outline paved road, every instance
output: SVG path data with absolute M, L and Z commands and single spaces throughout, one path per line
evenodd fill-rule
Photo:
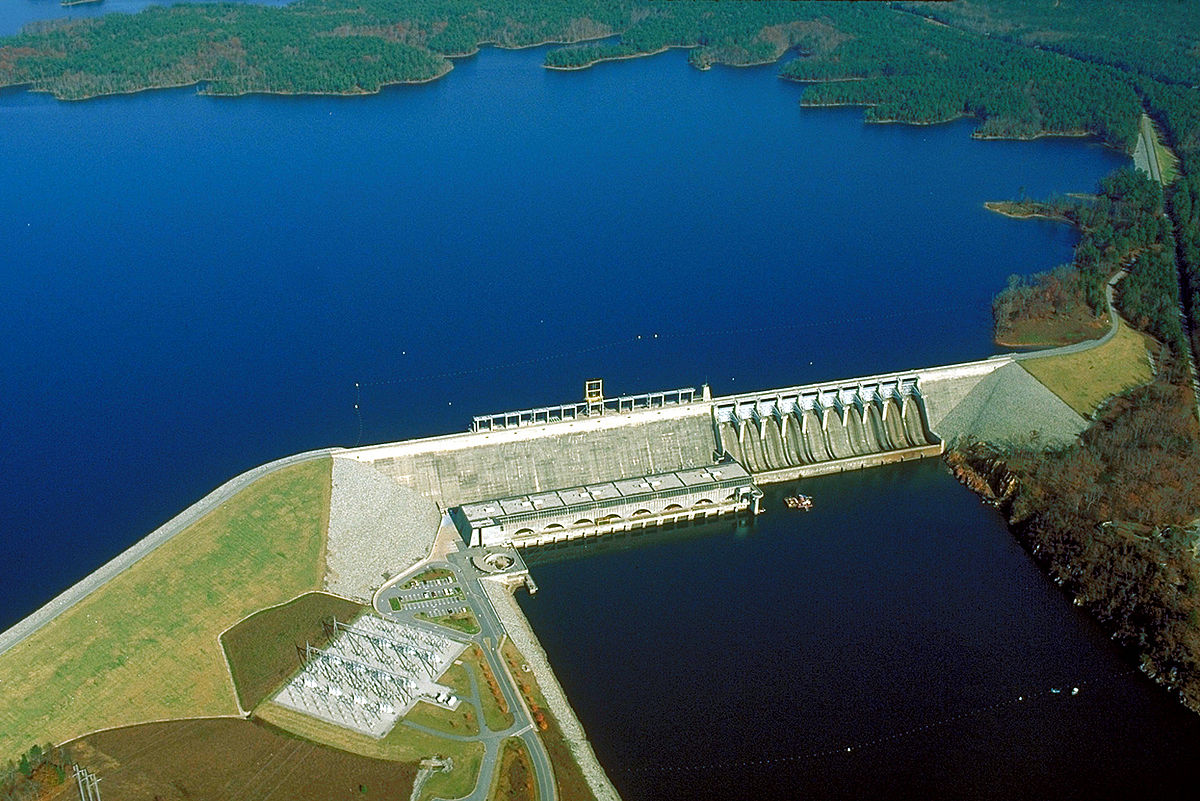
M 27 617 L 0 634 L 0 655 L 31 635 L 180 532 L 256 480 L 272 472 L 296 464 L 330 456 L 342 450 L 341 448 L 328 448 L 292 455 L 254 468 L 226 482 L 95 571 L 88 575 Z
M 1110 319 L 1110 329 L 1101 338 L 1055 348 L 1011 355 L 1015 360 L 1022 361 L 1081 352 L 1086 351 L 1104 344 L 1113 338 L 1117 332 L 1119 317 L 1114 305 L 1114 290 L 1117 283 L 1128 275 L 1128 270 L 1122 269 L 1110 279 L 1106 288 L 1106 297 Z M 1193 393 L 1195 415 L 1200 421 L 1200 374 L 1198 372 L 1189 334 L 1189 322 L 1181 302 L 1178 311 L 1185 336 L 1185 349 L 1184 356 Z M 1180 290 L 1182 295 L 1182 281 L 1178 265 L 1176 264 L 1177 279 L 1180 280 Z
M 402 723 L 412 728 L 456 740 L 482 742 L 485 750 L 475 788 L 463 801 L 486 801 L 499 758 L 501 744 L 507 737 L 519 737 L 523 742 L 531 759 L 540 801 L 556 801 L 557 794 L 552 765 L 530 713 L 499 652 L 499 646 L 505 635 L 505 630 L 480 583 L 480 573 L 471 565 L 467 553 L 449 554 L 447 561 L 422 564 L 418 572 L 433 569 L 446 569 L 454 574 L 455 584 L 463 593 L 463 598 L 457 602 L 458 606 L 466 605 L 471 608 L 480 626 L 480 632 L 469 636 L 458 634 L 452 636 L 468 639 L 479 646 L 513 717 L 513 724 L 500 732 L 489 729 L 482 711 L 481 692 L 473 672 L 468 671 L 472 688 L 471 697 L 463 700 L 474 706 L 481 727 L 479 736 L 451 735 L 419 725 Z M 389 591 L 385 588 L 376 594 L 376 611 L 387 617 L 445 635 L 447 628 L 413 617 L 420 604 L 407 605 L 399 611 L 391 611 L 387 601 L 389 597 L 416 597 L 431 589 L 445 589 L 448 585 L 432 585 L 421 590 Z M 404 577 L 398 577 L 394 582 L 402 583 Z
M 1166 184 L 1164 180 L 1157 150 L 1152 144 L 1157 139 L 1149 115 L 1143 114 L 1140 121 L 1138 145 L 1135 149 L 1135 164 L 1149 173 L 1152 179 L 1158 182 L 1165 190 Z M 1195 414 L 1200 420 L 1200 375 L 1198 375 L 1191 337 L 1191 325 L 1182 303 L 1184 283 L 1182 270 L 1176 258 L 1175 263 L 1176 277 L 1180 287 L 1181 300 L 1178 311 L 1186 342 L 1185 358 L 1193 391 Z M 1164 210 L 1163 216 L 1170 226 L 1174 224 Z M 1144 167 L 1140 162 L 1139 155 L 1143 155 L 1145 162 Z
M 1114 305 L 1114 292 L 1116 284 L 1128 274 L 1127 270 L 1121 269 L 1109 280 L 1105 290 L 1110 324 L 1109 330 L 1100 338 L 1049 349 L 1021 353 L 1007 354 L 1018 361 L 1023 361 L 1082 352 L 1101 346 L 1111 340 L 1116 334 L 1119 328 L 1119 318 Z

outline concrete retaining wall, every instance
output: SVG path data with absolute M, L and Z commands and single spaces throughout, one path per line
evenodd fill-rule
M 377 470 L 431 499 L 443 509 L 477 501 L 555 490 L 592 483 L 638 477 L 712 464 L 714 447 L 709 406 L 704 402 L 685 406 L 489 432 L 470 433 L 354 449 L 344 455 L 370 463 Z
M 754 474 L 755 482 L 760 484 L 777 483 L 830 474 L 863 469 L 901 462 L 941 455 L 944 450 L 944 443 L 940 443 L 884 452 L 774 470 L 766 471 Z
M 925 402 L 927 417 L 930 429 L 940 436 L 939 426 L 945 418 L 971 391 L 982 380 L 997 370 L 1013 362 L 1012 357 L 1004 356 L 985 360 L 919 370 L 922 396 Z

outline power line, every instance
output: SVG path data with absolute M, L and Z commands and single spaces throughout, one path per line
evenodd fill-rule
M 99 787 L 100 778 L 96 775 L 92 773 L 86 768 L 82 768 L 77 764 L 73 766 L 74 776 L 76 779 L 81 801 L 101 801 L 101 797 Z

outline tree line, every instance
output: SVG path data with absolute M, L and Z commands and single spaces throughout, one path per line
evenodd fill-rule
M 1166 190 L 1166 208 L 1172 224 L 1178 265 L 1184 289 L 1182 298 L 1191 331 L 1193 348 L 1200 348 L 1200 56 L 1196 50 L 1195 31 L 1200 29 L 1200 5 L 1167 1 L 1131 4 L 1113 0 L 1060 0 L 1054 3 L 1029 3 L 1022 0 L 989 0 L 985 2 L 905 4 L 906 10 L 961 30 L 1030 49 L 1060 55 L 1081 63 L 1118 71 L 1137 95 L 1138 103 L 1152 116 L 1181 160 L 1181 178 Z M 1165 263 L 1131 283 L 1135 304 L 1149 303 L 1148 294 L 1172 292 L 1161 279 L 1165 276 Z M 1164 249 L 1153 254 L 1153 258 L 1164 261 L 1171 255 Z M 1163 330 L 1174 328 L 1163 320 L 1158 327 Z
M 1014 532 L 1038 562 L 1112 633 L 1121 644 L 1135 651 L 1148 675 L 1179 691 L 1189 706 L 1200 711 L 1200 562 L 1196 557 L 1196 534 L 1188 527 L 1200 505 L 1200 441 L 1187 390 L 1173 381 L 1179 364 L 1174 363 L 1154 382 L 1115 400 L 1074 446 L 1048 454 L 1034 447 L 1000 449 L 977 441 L 960 445 L 951 462 L 966 465 L 989 481 Z
M 980 119 L 978 135 L 1004 137 L 1089 132 L 1114 145 L 1129 148 L 1135 137 L 1140 90 L 1125 72 L 1096 55 L 1086 60 L 1004 39 L 989 30 L 974 31 L 932 23 L 926 18 L 899 8 L 845 3 L 773 3 L 631 0 L 550 0 L 535 4 L 509 0 L 300 0 L 282 8 L 229 3 L 149 8 L 139 13 L 33 25 L 17 36 L 0 39 L 0 85 L 28 85 L 63 98 L 78 98 L 157 87 L 202 84 L 214 93 L 279 92 L 371 92 L 391 83 L 428 80 L 450 70 L 449 57 L 470 53 L 485 42 L 513 48 L 546 42 L 576 42 L 547 52 L 547 66 L 578 67 L 607 59 L 656 52 L 666 47 L 687 47 L 694 65 L 765 63 L 793 54 L 781 71 L 785 77 L 817 83 L 804 94 L 804 103 L 864 105 L 868 119 L 931 123 L 967 115 Z M 1068 41 L 1088 43 L 1103 37 L 1086 29 Z M 1180 89 L 1180 84 L 1153 84 L 1163 97 Z M 1161 71 L 1145 75 L 1145 81 L 1156 82 Z
M 1118 307 L 1134 326 L 1149 332 L 1179 355 L 1186 346 L 1178 314 L 1180 296 L 1174 261 L 1175 243 L 1170 221 L 1163 215 L 1163 194 L 1158 184 L 1141 172 L 1126 168 L 1114 172 L 1101 181 L 1099 194 L 1090 201 L 1072 198 L 1058 198 L 1043 202 L 1025 202 L 1024 211 L 1073 221 L 1082 233 L 1071 264 L 1027 278 L 1011 276 L 1008 286 L 993 299 L 993 314 L 997 338 L 1002 339 L 1025 322 L 1071 314 L 1084 307 L 1094 317 L 1106 311 L 1105 287 L 1110 277 L 1123 268 L 1129 268 L 1129 274 L 1119 286 Z
M 1112 67 L 1086 63 L 1064 56 L 933 24 L 921 17 L 902 13 L 882 14 L 870 9 L 852 9 L 839 27 L 851 36 L 831 51 L 795 58 L 782 69 L 783 77 L 815 83 L 803 96 L 804 105 L 865 105 L 867 120 L 932 123 L 968 116 L 979 118 L 978 136 L 1029 137 L 1049 133 L 1067 134 L 1089 132 L 1118 147 L 1130 148 L 1136 138 L 1139 100 L 1127 77 Z
M 15 760 L 10 760 L 0 773 L 0 798 L 4 801 L 31 801 L 42 797 L 48 789 L 62 785 L 67 777 L 67 769 L 72 763 L 63 750 L 50 744 L 43 745 L 35 744 Z

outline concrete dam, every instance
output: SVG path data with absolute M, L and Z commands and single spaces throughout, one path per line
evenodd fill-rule
M 994 376 L 1021 369 L 1007 356 L 983 361 L 721 397 L 712 397 L 707 387 L 611 398 L 589 391 L 582 402 L 476 417 L 466 433 L 349 449 L 339 455 L 367 464 L 406 490 L 431 502 L 470 544 L 534 545 L 644 528 L 731 513 L 758 511 L 759 485 L 939 455 L 949 440 L 968 432 L 950 414 L 984 386 L 988 404 L 998 392 Z
M 282 457 L 229 480 L 0 636 L 0 654 L 262 477 L 303 461 L 333 458 L 326 588 L 348 597 L 369 598 L 383 573 L 422 561 L 441 534 L 477 543 L 510 543 L 519 547 L 642 529 L 730 513 L 756 513 L 761 493 L 757 485 L 932 456 L 961 437 L 1021 445 L 1066 446 L 1090 425 L 1020 365 L 1017 357 L 1003 356 L 979 361 L 715 398 L 704 388 L 610 398 L 586 393 L 583 402 L 476 418 L 468 432 L 352 448 L 328 448 Z M 371 532 L 370 548 L 363 545 L 364 532 Z

